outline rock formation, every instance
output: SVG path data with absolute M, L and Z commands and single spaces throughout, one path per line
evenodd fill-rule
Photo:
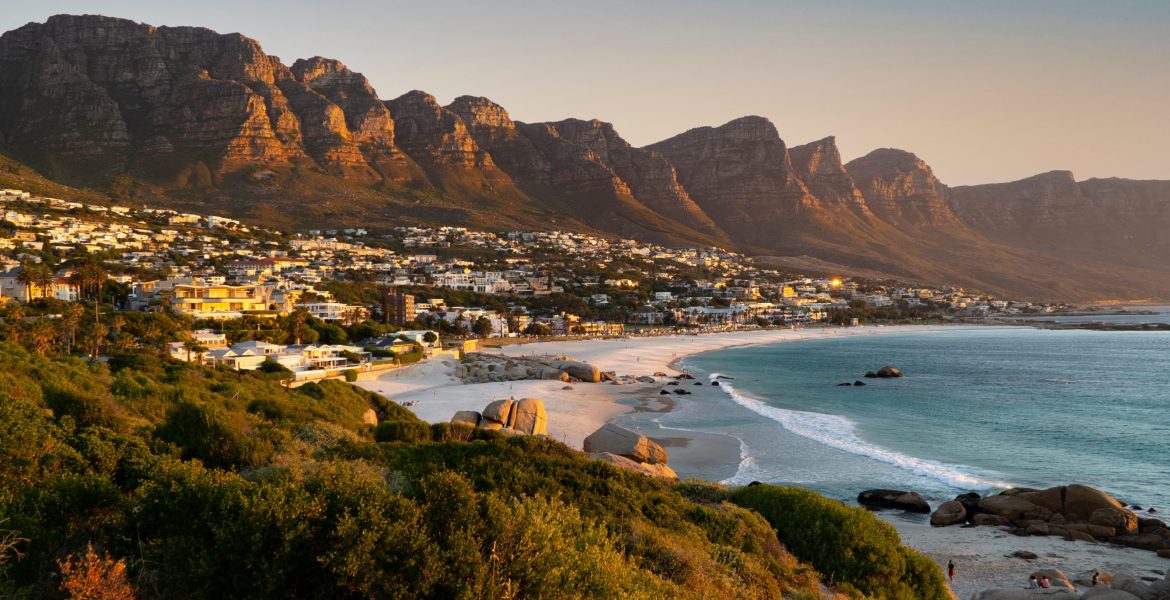
M 930 506 L 917 492 L 883 489 L 861 491 L 857 499 L 858 503 L 866 507 L 896 509 L 919 513 L 930 513 Z
M 1054 535 L 1088 542 L 1103 541 L 1153 551 L 1170 550 L 1170 526 L 1158 519 L 1140 517 L 1104 492 L 1082 484 L 1074 484 L 1039 490 L 1020 488 L 1007 490 L 1000 494 L 978 499 L 976 505 L 974 494 L 967 494 L 940 506 L 932 516 L 931 523 L 938 526 L 962 522 L 955 518 L 955 504 L 963 504 L 965 519 L 978 525 L 1002 527 L 1018 535 Z
M 584 439 L 584 451 L 593 457 L 610 463 L 618 467 L 653 476 L 677 481 L 677 475 L 667 464 L 668 457 L 664 448 L 643 435 L 613 423 L 608 423 Z
M 470 411 L 457 411 L 449 422 L 487 429 L 500 431 L 505 434 L 547 436 L 547 416 L 543 401 L 539 399 L 525 398 L 517 401 L 506 399 L 493 401 L 486 405 L 482 412 Z

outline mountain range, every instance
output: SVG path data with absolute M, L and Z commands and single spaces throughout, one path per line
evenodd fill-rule
M 790 148 L 767 118 L 749 115 L 715 127 L 699 127 L 645 147 L 633 147 L 608 123 L 593 119 L 523 124 L 487 97 L 461 96 L 445 106 L 425 92 L 415 91 L 383 101 L 365 77 L 336 60 L 313 56 L 286 65 L 248 37 L 193 27 L 157 27 L 111 17 L 59 15 L 0 35 L 0 186 L 51 189 L 55 195 L 106 193 L 122 200 L 221 214 L 288 228 L 353 225 L 456 224 L 488 228 L 552 228 L 610 234 L 673 245 L 718 245 L 742 251 L 785 267 L 894 277 L 934 284 L 955 284 L 1025 298 L 1074 301 L 1170 299 L 1170 181 L 1092 179 L 1077 182 L 1070 172 L 1049 172 L 1016 182 L 950 187 L 939 181 L 925 162 L 903 149 L 879 149 L 844 164 L 833 137 Z

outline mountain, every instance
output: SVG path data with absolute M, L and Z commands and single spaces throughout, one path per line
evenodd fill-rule
M 632 237 L 672 245 L 719 245 L 755 254 L 780 264 L 882 273 L 912 281 L 961 285 L 1022 297 L 1065 300 L 1170 298 L 1170 182 L 1099 179 L 1077 182 L 1069 172 L 1053 172 L 1011 183 L 947 187 L 921 158 L 903 150 L 885 148 L 844 163 L 833 137 L 789 147 L 770 120 L 749 115 L 715 127 L 699 127 L 639 149 L 626 141 L 612 124 L 592 118 L 529 124 L 513 120 L 505 108 L 486 98 L 463 95 L 445 106 L 421 90 L 384 101 L 366 78 L 333 58 L 313 57 L 285 64 L 250 38 L 192 27 L 157 27 L 109 17 L 60 15 L 4 33 L 0 41 L 0 183 L 89 198 L 108 194 L 119 200 L 219 213 L 286 228 L 333 225 L 459 224 L 487 228 L 553 228 Z

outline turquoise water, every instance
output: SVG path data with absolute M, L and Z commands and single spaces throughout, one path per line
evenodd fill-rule
M 870 486 L 916 489 L 933 499 L 948 498 L 961 491 L 986 491 L 1013 485 L 1040 487 L 1077 482 L 1101 487 L 1126 501 L 1170 511 L 1170 332 L 1048 331 L 1014 327 L 840 337 L 723 350 L 690 357 L 682 364 L 704 377 L 729 376 L 713 401 L 687 401 L 657 421 L 664 427 L 726 433 L 740 439 L 743 460 L 730 482 L 742 484 L 754 480 L 803 485 L 845 499 Z M 907 377 L 887 380 L 866 379 L 866 387 L 837 387 L 885 364 L 898 365 Z

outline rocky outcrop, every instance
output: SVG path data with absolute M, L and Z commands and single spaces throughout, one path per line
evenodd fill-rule
M 667 464 L 668 457 L 665 449 L 645 436 L 624 427 L 612 423 L 608 423 L 584 439 L 584 451 L 592 457 L 620 468 L 655 477 L 671 480 L 677 480 L 677 474 Z
M 470 353 L 455 368 L 455 375 L 467 383 L 478 383 L 532 379 L 570 381 L 597 383 L 602 381 L 602 374 L 597 367 L 588 363 L 561 356 L 510 357 L 480 353 Z
M 896 367 L 891 365 L 886 365 L 875 371 L 867 371 L 864 376 L 868 378 L 897 378 L 905 376 L 902 371 Z
M 861 491 L 857 499 L 858 503 L 864 506 L 878 508 L 898 509 L 916 513 L 930 513 L 930 506 L 917 492 L 883 489 Z
M 588 453 L 610 453 L 622 456 L 638 462 L 651 464 L 666 463 L 668 458 L 665 449 L 645 436 L 634 431 L 613 423 L 608 423 L 584 439 L 584 450 Z
M 505 399 L 493 401 L 486 405 L 482 412 L 470 411 L 457 411 L 450 421 L 451 423 L 468 425 L 483 429 L 496 430 L 506 434 L 521 435 L 547 436 L 547 414 L 542 399 L 525 398 L 520 400 Z
M 1142 519 L 1104 492 L 1081 484 L 1074 484 L 1041 490 L 1025 489 L 1009 489 L 1000 494 L 979 499 L 974 495 L 959 496 L 956 500 L 964 504 L 968 518 L 975 524 L 1008 528 L 1017 535 L 1052 535 L 1080 541 L 1093 542 L 1103 541 L 1153 551 L 1170 550 L 1170 528 L 1159 519 Z M 949 516 L 935 512 L 940 523 L 947 520 Z M 972 518 L 971 503 L 977 498 L 978 502 Z
M 930 518 L 930 525 L 938 527 L 947 526 L 965 522 L 967 519 L 967 512 L 963 504 L 957 501 L 950 501 L 940 504 Z
M 932 169 L 914 154 L 896 149 L 885 148 L 876 150 L 845 165 L 845 169 L 853 179 L 870 210 L 879 218 L 894 225 L 918 227 L 957 223 L 957 219 L 946 202 L 946 188 L 934 175 Z

